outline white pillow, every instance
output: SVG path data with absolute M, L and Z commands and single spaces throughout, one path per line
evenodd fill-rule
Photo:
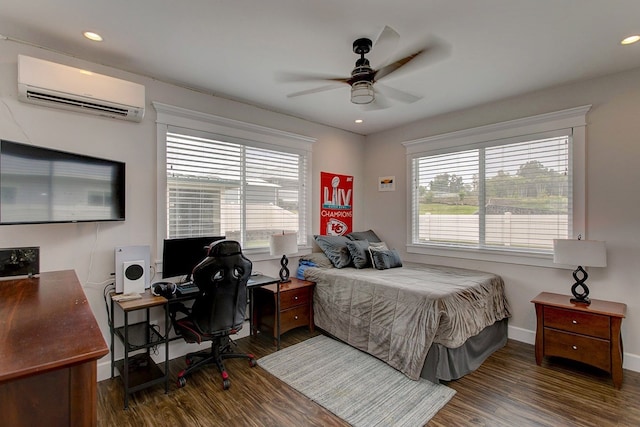
M 374 268 L 378 268 L 375 263 L 373 255 L 373 251 L 388 250 L 388 248 L 385 242 L 370 242 L 368 249 L 370 257 L 369 257 L 371 260 Z

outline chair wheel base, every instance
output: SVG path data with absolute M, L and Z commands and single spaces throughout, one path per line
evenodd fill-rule
M 186 382 L 187 382 L 185 377 L 181 376 L 179 376 L 177 380 L 177 386 L 178 388 L 182 388 L 186 386 Z

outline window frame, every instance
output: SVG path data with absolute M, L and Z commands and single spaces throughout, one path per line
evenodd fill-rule
M 163 242 L 167 233 L 167 187 L 166 164 L 166 138 L 167 132 L 175 132 L 177 128 L 182 128 L 189 134 L 199 133 L 208 137 L 216 137 L 222 140 L 275 150 L 281 149 L 288 152 L 306 156 L 306 176 L 303 180 L 303 184 L 307 191 L 301 192 L 300 206 L 304 206 L 305 216 L 303 223 L 306 244 L 300 246 L 301 251 L 311 247 L 308 235 L 311 229 L 311 212 L 312 145 L 317 139 L 249 123 L 156 102 L 151 102 L 157 113 L 156 123 L 157 133 L 157 237 L 157 252 L 161 257 Z M 273 259 L 268 248 L 242 249 L 246 253 L 252 256 L 252 260 Z
M 472 128 L 404 142 L 406 152 L 407 178 L 407 224 L 406 249 L 408 253 L 510 263 L 526 265 L 553 266 L 553 254 L 546 252 L 484 248 L 447 247 L 443 245 L 424 243 L 413 243 L 414 230 L 413 209 L 413 162 L 415 158 L 436 154 L 449 153 L 485 147 L 493 141 L 514 142 L 524 141 L 532 135 L 551 133 L 570 128 L 572 135 L 572 192 L 573 214 L 569 221 L 569 236 L 575 237 L 579 234 L 586 238 L 585 210 L 586 204 L 585 168 L 586 132 L 586 115 L 592 105 L 586 105 L 564 110 Z

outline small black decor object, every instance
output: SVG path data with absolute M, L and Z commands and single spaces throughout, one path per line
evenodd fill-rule
M 273 256 L 277 256 L 282 255 L 281 262 L 280 260 L 281 268 L 279 273 L 280 281 L 283 282 L 288 282 L 290 273 L 287 267 L 288 263 L 287 254 L 294 254 L 298 252 L 297 239 L 297 233 L 286 233 L 284 232 L 281 234 L 270 235 L 270 254 Z
M 554 239 L 554 263 L 558 264 L 573 265 L 579 265 L 573 272 L 573 277 L 575 282 L 571 288 L 571 291 L 574 297 L 569 300 L 573 303 L 589 305 L 591 302 L 588 296 L 589 292 L 586 282 L 588 275 L 583 266 L 602 267 L 606 267 L 606 251 L 605 242 L 601 241 L 583 240 L 580 234 L 577 239 Z

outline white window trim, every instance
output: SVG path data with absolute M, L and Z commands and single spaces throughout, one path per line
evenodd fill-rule
M 166 188 L 167 184 L 166 171 L 166 135 L 171 125 L 177 127 L 246 140 L 305 153 L 309 164 L 305 185 L 307 189 L 312 189 L 312 144 L 317 140 L 314 138 L 214 115 L 187 109 L 153 101 L 152 104 L 157 113 L 156 120 L 157 140 L 157 219 L 157 254 L 162 254 L 163 240 L 166 236 Z M 305 219 L 305 226 L 307 230 L 311 230 L 311 198 L 310 191 L 306 191 L 304 195 L 308 212 Z M 264 250 L 250 250 L 250 254 L 257 254 L 259 259 L 253 260 L 275 259 Z M 300 248 L 301 253 L 307 253 L 306 248 Z
M 465 148 L 470 149 L 478 147 L 489 141 L 512 138 L 517 138 L 527 135 L 569 128 L 573 128 L 573 191 L 573 213 L 571 234 L 575 237 L 580 233 L 586 239 L 586 187 L 585 183 L 586 151 L 586 115 L 592 105 L 587 105 L 573 108 L 459 131 L 403 142 L 406 149 L 407 163 L 407 182 L 412 182 L 412 160 L 425 154 L 434 154 Z M 485 249 L 463 248 L 449 248 L 441 246 L 412 244 L 412 211 L 407 209 L 407 244 L 406 249 L 408 253 L 509 263 L 549 267 L 554 267 L 552 255 L 527 252 L 517 252 Z M 412 203 L 412 187 L 407 185 L 407 200 Z

